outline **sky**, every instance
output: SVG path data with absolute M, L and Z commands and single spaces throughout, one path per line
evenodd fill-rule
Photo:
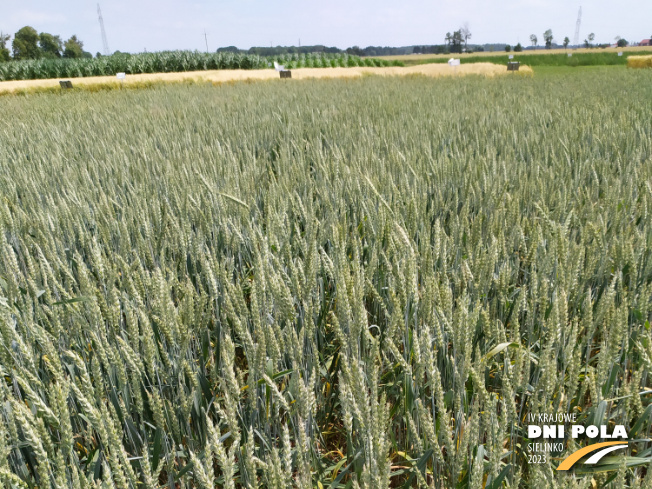
M 472 33 L 471 44 L 504 43 L 529 45 L 530 34 L 536 34 L 541 45 L 544 31 L 550 28 L 559 44 L 566 35 L 573 41 L 578 11 L 582 5 L 581 42 L 592 32 L 596 35 L 595 43 L 613 43 L 616 36 L 637 42 L 652 35 L 652 2 L 645 0 L 504 0 L 497 2 L 482 0 L 453 1 L 449 0 L 333 0 L 316 2 L 312 0 L 193 0 L 189 1 L 159 0 L 100 0 L 110 51 L 134 52 L 185 49 L 205 51 L 207 38 L 209 51 L 231 45 L 246 49 L 253 46 L 322 44 L 342 48 L 356 45 L 363 47 L 371 45 L 394 46 L 442 44 L 446 33 L 467 23 Z M 103 51 L 96 1 L 76 0 L 0 0 L 0 31 L 12 34 L 25 25 L 30 25 L 38 31 L 60 35 L 65 40 L 75 33 L 84 43 L 84 49 L 93 53 Z

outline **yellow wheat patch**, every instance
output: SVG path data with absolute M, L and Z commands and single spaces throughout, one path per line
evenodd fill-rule
M 652 68 L 652 55 L 645 56 L 632 56 L 628 57 L 627 62 L 627 66 L 630 68 Z

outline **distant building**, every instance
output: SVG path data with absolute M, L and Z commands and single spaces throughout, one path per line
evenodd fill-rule
M 643 39 L 639 44 L 639 46 L 652 46 L 652 39 Z

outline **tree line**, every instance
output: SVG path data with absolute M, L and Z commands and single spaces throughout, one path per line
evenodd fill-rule
M 321 45 L 253 47 L 246 49 L 240 49 L 235 46 L 221 47 L 216 51 L 220 52 L 230 52 L 244 54 L 255 54 L 263 56 L 276 56 L 288 54 L 301 54 L 318 53 L 347 54 L 365 57 L 414 54 L 437 54 L 462 52 L 462 50 L 483 51 L 484 47 L 476 45 L 471 46 L 467 43 L 472 36 L 469 26 L 466 24 L 452 33 L 447 33 L 445 37 L 445 44 L 423 45 L 395 47 L 385 46 L 369 46 L 362 48 L 358 46 L 353 46 L 343 49 Z
M 550 49 L 557 44 L 553 44 L 554 38 L 553 33 L 551 29 L 547 29 L 543 34 L 543 39 L 545 43 L 545 48 Z M 585 48 L 594 48 L 595 33 L 590 33 L 585 40 L 583 44 Z M 629 45 L 628 41 L 620 36 L 616 36 L 615 41 L 616 47 L 625 47 Z M 538 47 L 538 38 L 536 34 L 530 34 L 530 41 L 533 47 Z M 563 40 L 562 46 L 563 44 L 564 49 L 568 48 L 570 41 L 569 37 L 567 35 Z M 609 46 L 609 44 L 598 44 L 596 47 L 604 48 Z
M 7 45 L 11 39 L 11 35 L 0 32 L 0 61 L 51 58 L 92 58 L 92 54 L 83 50 L 83 42 L 75 35 L 64 41 L 59 35 L 55 35 L 45 32 L 38 33 L 37 30 L 30 26 L 25 26 L 16 32 L 11 43 L 11 51 Z
M 245 50 L 233 46 L 221 47 L 216 51 L 265 56 L 278 56 L 288 54 L 302 54 L 317 53 L 340 54 L 344 53 L 364 57 L 413 54 L 443 54 L 480 51 L 484 51 L 483 46 L 467 43 L 473 37 L 467 23 L 455 30 L 446 33 L 443 44 L 395 47 L 385 46 L 369 46 L 362 48 L 355 46 L 344 49 L 322 45 L 253 47 Z M 25 26 L 15 33 L 9 49 L 10 35 L 0 32 L 0 61 L 49 58 L 91 58 L 92 54 L 83 50 L 83 42 L 74 35 L 64 41 L 60 36 L 44 32 L 39 33 L 33 27 Z M 554 41 L 552 30 L 548 28 L 543 35 L 546 49 L 558 46 Z M 590 33 L 584 43 L 584 47 L 592 47 L 596 34 Z M 533 33 L 529 38 L 533 48 L 537 48 L 539 39 Z M 618 35 L 616 41 L 617 46 L 622 47 L 630 44 Z M 563 48 L 569 47 L 570 39 L 566 36 L 563 41 Z M 512 50 L 519 52 L 524 49 L 519 42 Z M 513 48 L 509 45 L 501 45 L 509 52 Z M 607 45 L 597 45 L 602 48 Z

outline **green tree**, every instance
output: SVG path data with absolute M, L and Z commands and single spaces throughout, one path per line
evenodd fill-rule
M 523 48 L 519 41 L 515 47 L 514 48 L 514 52 L 522 52 L 523 50 Z
M 550 49 L 552 47 L 553 35 L 552 31 L 553 30 L 549 29 L 544 32 L 543 36 L 545 43 L 545 45 L 546 49 Z
M 570 39 L 566 36 L 563 41 L 563 45 L 565 49 L 567 48 L 570 42 Z
M 10 59 L 10 52 L 6 45 L 10 38 L 10 35 L 0 32 L 0 62 L 9 61 Z
M 511 50 L 511 46 L 510 45 L 506 45 L 505 47 L 505 51 L 508 52 L 512 51 Z
M 225 47 L 221 47 L 217 49 L 217 52 L 227 52 L 238 53 L 241 51 L 235 46 L 229 46 Z
M 530 34 L 530 40 L 532 44 L 532 46 L 537 46 L 538 44 L 538 39 L 536 35 L 532 34 L 531 36 Z
M 590 33 L 587 39 L 586 41 L 585 39 L 585 45 L 588 49 L 588 47 L 592 47 L 592 44 L 595 38 L 595 34 L 594 33 Z
M 60 36 L 42 32 L 39 36 L 39 46 L 43 57 L 48 58 L 56 58 L 61 57 L 61 52 L 63 48 L 63 44 Z
M 37 32 L 33 27 L 25 26 L 15 33 L 12 45 L 13 55 L 14 59 L 36 59 L 40 57 L 41 53 L 38 46 L 39 36 Z
M 360 56 L 364 56 L 364 52 L 363 51 L 359 46 L 354 46 L 346 49 L 346 53 L 350 55 Z
M 453 37 L 451 33 L 449 32 L 447 32 L 445 38 L 446 45 L 450 48 L 450 47 L 452 43 L 452 39 Z
M 464 41 L 464 39 L 461 28 L 460 30 L 454 31 L 451 41 L 452 45 L 451 50 L 451 52 L 461 53 L 462 48 L 462 44 Z
M 617 42 L 617 47 L 624 47 L 628 46 L 629 43 L 628 42 L 626 39 L 620 38 Z
M 64 51 L 63 56 L 67 58 L 81 58 L 84 52 L 83 49 L 83 43 L 74 35 L 64 43 Z

